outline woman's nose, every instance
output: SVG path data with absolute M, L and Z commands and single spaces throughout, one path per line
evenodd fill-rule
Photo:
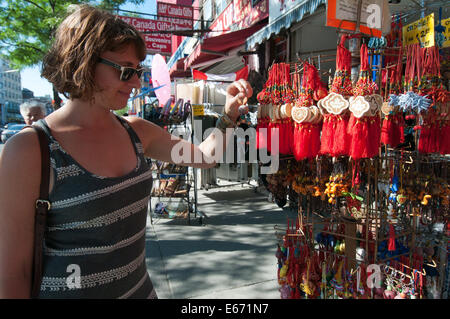
M 141 81 L 139 77 L 138 78 L 137 74 L 134 74 L 131 79 L 130 81 L 133 87 L 137 89 L 141 88 Z

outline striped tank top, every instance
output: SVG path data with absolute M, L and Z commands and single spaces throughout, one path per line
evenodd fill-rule
M 54 138 L 45 120 L 40 120 L 36 124 L 41 126 L 48 135 L 51 167 L 54 173 L 54 186 L 49 196 L 52 207 L 48 214 L 44 245 L 43 268 L 43 276 L 39 298 L 157 298 L 156 294 L 146 268 L 145 257 L 146 222 L 148 204 L 152 182 L 151 170 L 144 157 L 142 145 L 136 133 L 124 119 L 117 117 L 130 136 L 137 156 L 137 165 L 134 170 L 122 177 L 103 177 L 92 174 L 76 162 L 61 146 Z

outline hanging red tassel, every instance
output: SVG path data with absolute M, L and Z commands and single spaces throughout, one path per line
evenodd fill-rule
M 263 149 L 267 148 L 267 119 L 265 118 L 259 118 L 258 121 L 256 129 L 256 148 L 259 149 Z
M 349 134 L 351 134 L 350 155 L 354 159 L 358 159 L 365 158 L 369 157 L 369 150 L 368 146 L 369 134 L 368 119 L 364 117 L 359 119 L 355 118 L 352 113 L 350 122 L 354 125 L 349 125 Z
M 331 154 L 333 148 L 334 134 L 334 128 L 333 130 L 334 122 L 335 118 L 330 115 L 332 114 L 324 114 L 323 117 L 322 132 L 320 144 L 320 149 L 319 153 L 322 155 Z
M 446 120 L 446 123 L 441 127 L 439 137 L 440 135 L 439 152 L 443 155 L 450 154 L 450 137 L 449 139 L 450 133 L 450 122 Z
M 424 154 L 428 153 L 429 149 L 430 140 L 431 132 L 431 126 L 425 123 L 420 126 L 416 126 L 415 129 L 420 129 L 420 136 L 418 146 L 418 151 L 423 154 Z
M 307 146 L 308 142 L 306 138 L 306 132 L 305 126 L 297 123 L 295 126 L 294 135 L 295 143 L 294 152 L 294 156 L 297 161 L 299 161 L 307 157 Z
M 350 123 L 347 131 L 351 139 L 349 155 L 355 159 L 374 157 L 378 152 L 380 141 L 380 137 L 381 133 L 380 128 L 380 122 L 377 116 L 366 115 L 358 113 L 358 108 L 353 109 L 351 104 L 350 108 L 355 114 L 352 113 L 350 117 Z M 377 88 L 375 83 L 370 80 L 369 74 L 368 51 L 367 45 L 363 43 L 360 50 L 361 62 L 360 75 L 352 94 L 356 96 L 368 96 L 373 94 Z M 354 102 L 358 101 L 361 98 L 356 98 Z M 389 122 L 385 125 L 388 126 Z M 355 116 L 356 113 L 358 117 Z
M 320 81 L 317 69 L 312 65 L 307 62 L 304 62 L 303 67 L 303 80 L 300 94 L 295 104 L 297 107 L 308 108 L 309 115 L 307 119 L 294 117 L 297 122 L 294 128 L 294 155 L 297 160 L 300 160 L 308 158 L 312 158 L 319 154 L 320 147 L 320 130 L 318 122 L 318 115 L 313 112 L 316 107 L 312 108 L 314 99 L 313 98 L 316 88 L 320 86 L 317 82 Z
M 333 145 L 331 154 L 334 156 L 348 156 L 350 153 L 350 146 L 351 140 L 350 135 L 348 131 L 348 125 L 351 118 L 347 115 L 334 115 L 336 122 Z
M 326 143 L 325 147 L 320 149 L 322 154 L 328 154 L 332 156 L 340 156 L 349 155 L 350 143 L 349 136 L 347 130 L 349 119 L 349 115 L 343 114 L 347 111 L 345 111 L 338 115 L 330 114 L 328 119 L 331 124 L 322 128 L 322 134 L 329 138 L 330 140 L 325 139 L 322 143 Z M 341 43 L 338 45 L 336 61 L 336 71 L 330 91 L 336 93 L 340 94 L 345 97 L 352 95 L 352 85 L 350 77 L 351 67 L 351 54 L 349 50 L 345 48 L 344 44 L 347 37 L 345 35 L 341 37 Z M 328 150 L 328 146 L 332 146 L 328 153 L 324 152 Z M 332 130 L 332 132 L 324 132 L 324 130 Z
M 395 230 L 393 225 L 391 223 L 389 226 L 389 232 L 388 247 L 388 251 L 394 251 L 396 250 L 395 239 Z
M 383 124 L 381 130 L 381 142 L 385 145 L 390 145 L 391 147 L 395 147 L 399 144 L 396 144 L 397 138 L 396 134 L 398 131 L 395 126 L 396 124 L 395 120 L 393 115 L 386 115 L 383 121 Z

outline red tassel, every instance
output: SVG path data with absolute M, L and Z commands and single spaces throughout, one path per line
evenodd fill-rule
M 423 154 L 424 154 L 428 153 L 429 149 L 430 140 L 430 136 L 431 132 L 430 131 L 430 127 L 427 125 L 422 125 L 420 132 L 419 143 L 418 147 L 418 151 Z
M 267 131 L 267 149 L 270 153 L 271 151 L 271 144 L 272 128 L 274 127 L 274 123 L 272 122 L 271 122 L 270 118 L 268 118 Z
M 350 148 L 351 136 L 348 132 L 348 128 L 349 118 L 348 116 L 334 115 L 336 118 L 336 127 L 333 140 L 332 156 L 345 156 L 349 155 Z
M 307 122 L 306 124 L 300 123 L 301 124 L 297 124 L 294 132 L 295 146 L 294 155 L 297 161 L 303 160 L 304 159 L 308 157 L 308 149 L 309 145 L 308 134 L 308 128 L 309 124 Z
M 270 140 L 268 138 L 268 121 L 267 117 L 262 119 L 261 118 L 257 127 L 256 136 L 257 140 L 256 138 L 257 149 L 261 149 L 268 148 L 267 144 Z
M 322 128 L 322 132 L 320 144 L 320 154 L 325 155 L 331 155 L 333 148 L 334 137 L 335 123 L 336 119 L 334 115 L 328 114 L 324 114 L 323 117 L 324 117 L 323 122 Z
M 297 161 L 300 160 L 301 154 L 301 148 L 302 146 L 300 140 L 301 142 L 301 132 L 299 128 L 298 129 L 298 124 L 296 124 L 294 130 L 294 143 L 293 154 L 295 158 Z
M 439 125 L 436 123 L 432 125 L 430 131 L 430 142 L 429 153 L 434 153 L 439 152 Z
M 400 112 L 397 116 L 397 128 L 399 132 L 400 139 L 400 143 L 404 143 L 405 141 L 404 131 L 405 125 L 405 121 L 402 114 Z
M 395 133 L 396 134 L 395 122 L 392 117 L 393 116 L 389 115 L 384 118 L 382 127 L 381 132 L 381 142 L 385 145 L 389 145 L 393 147 L 397 146 L 393 144 L 396 139 Z
M 439 150 L 440 154 L 444 155 L 446 154 L 450 154 L 450 137 L 449 139 L 450 133 L 450 124 L 447 120 L 447 123 L 441 128 L 440 133 L 440 137 Z
M 277 120 L 277 122 L 275 124 L 276 128 L 278 128 L 279 132 L 279 153 L 282 154 L 286 154 L 285 149 L 285 133 L 284 124 L 282 120 Z
M 365 158 L 369 157 L 370 148 L 369 143 L 369 129 L 368 122 L 367 118 L 362 118 L 358 119 L 356 118 L 349 121 L 354 125 L 349 126 L 349 134 L 351 134 L 350 156 L 354 159 L 358 159 Z M 351 117 L 354 117 L 352 113 Z
M 395 230 L 393 225 L 391 224 L 388 226 L 390 227 L 389 232 L 388 247 L 388 251 L 394 251 L 396 250 L 395 239 Z

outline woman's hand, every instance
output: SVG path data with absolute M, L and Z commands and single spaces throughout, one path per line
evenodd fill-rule
M 251 97 L 253 93 L 253 89 L 248 81 L 241 79 L 234 82 L 227 87 L 227 93 L 224 113 L 227 114 L 232 121 L 236 121 L 239 116 L 248 112 L 248 107 L 245 106 L 241 108 L 240 112 L 239 106 L 247 104 L 247 99 Z

